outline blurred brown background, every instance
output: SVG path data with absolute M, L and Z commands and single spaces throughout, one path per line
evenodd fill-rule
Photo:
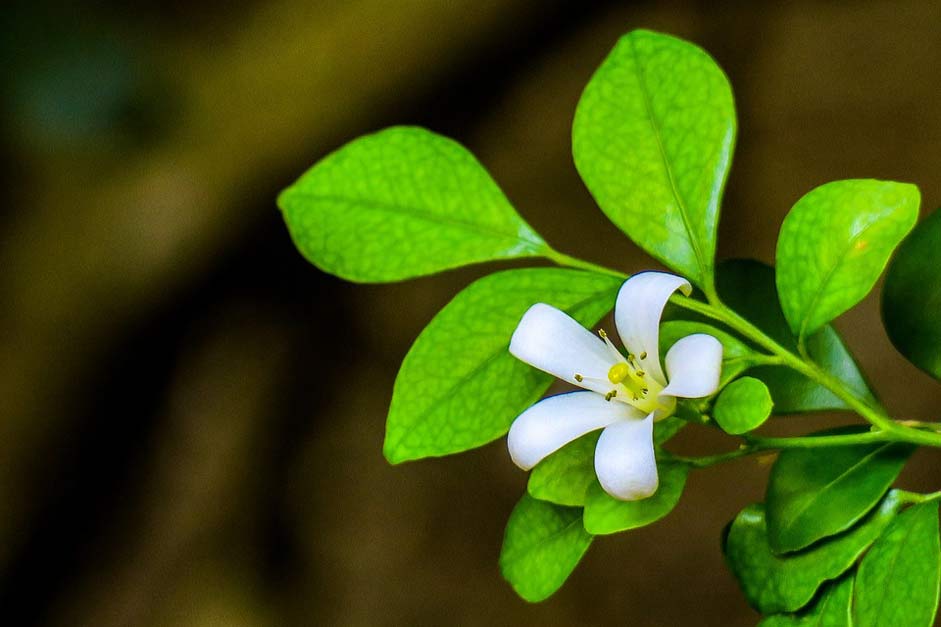
M 846 177 L 894 178 L 919 184 L 927 210 L 941 204 L 941 5 L 936 0 L 839 2 L 537 2 L 524 0 L 170 1 L 61 3 L 37 0 L 5 3 L 2 31 L 4 210 L 0 226 L 0 618 L 4 625 L 615 625 L 750 625 L 757 621 L 721 562 L 720 529 L 744 504 L 761 498 L 767 465 L 752 459 L 695 474 L 677 511 L 653 527 L 598 540 L 566 586 L 546 604 L 527 606 L 501 580 L 496 564 L 505 519 L 526 483 L 499 442 L 461 456 L 389 467 L 381 456 L 384 418 L 397 365 L 421 328 L 458 289 L 488 269 L 472 268 L 394 286 L 352 286 L 318 272 L 295 253 L 274 204 L 275 194 L 325 153 L 359 134 L 397 123 L 421 124 L 460 140 L 479 156 L 531 224 L 559 249 L 632 272 L 652 265 L 596 209 L 571 165 L 569 130 L 579 91 L 620 34 L 641 25 L 687 37 L 710 51 L 729 74 L 737 97 L 740 133 L 722 224 L 719 254 L 772 260 L 777 227 L 790 205 L 813 185 Z M 885 402 L 901 417 L 937 420 L 941 388 L 898 357 L 880 330 L 876 297 L 838 321 Z M 903 478 L 909 487 L 938 487 L 939 454 L 920 452 Z M 726 440 L 691 429 L 679 444 L 688 451 L 717 450 Z M 801 432 L 822 423 L 819 418 L 796 418 L 772 429 Z

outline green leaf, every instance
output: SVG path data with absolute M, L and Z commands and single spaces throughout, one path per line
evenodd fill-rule
M 587 489 L 596 479 L 594 467 L 594 454 L 600 431 L 596 431 L 585 435 L 564 446 L 541 461 L 531 472 L 527 487 L 528 492 L 532 497 L 562 505 L 583 506 Z
M 720 202 L 730 163 L 736 131 L 736 119 L 731 89 L 724 73 L 707 53 L 690 43 L 669 36 L 638 29 L 622 37 L 589 82 L 580 99 L 573 124 L 573 154 L 579 174 L 605 214 L 644 250 L 698 285 L 703 285 L 712 275 Z
M 757 379 L 750 377 L 744 377 L 734 381 L 725 388 L 717 399 L 713 411 L 714 417 L 723 430 L 731 434 L 741 434 L 753 430 L 762 424 L 770 415 L 773 405 L 770 393 L 764 383 Z
M 750 605 L 763 614 L 797 611 L 806 605 L 825 581 L 836 578 L 848 570 L 888 524 L 902 505 L 897 493 L 892 491 L 886 497 L 880 506 L 855 527 L 840 535 L 826 540 L 811 548 L 785 555 L 775 555 L 768 542 L 764 506 L 759 504 L 749 506 L 740 513 L 729 527 L 723 547 L 728 565 L 738 581 Z
M 898 516 L 873 546 L 860 564 L 855 595 L 855 620 L 858 627 L 881 627 L 887 625 L 903 625 L 907 627 L 930 627 L 933 623 L 938 604 L 941 579 L 941 550 L 939 544 L 938 503 L 926 503 L 912 507 Z
M 457 142 L 417 127 L 393 127 L 352 141 L 321 160 L 279 196 L 278 201 L 294 243 L 309 261 L 324 271 L 355 282 L 382 282 L 395 281 L 489 260 L 539 256 L 547 252 L 548 246 L 513 209 L 507 198 L 476 159 Z
M 852 596 L 854 584 L 854 578 L 852 572 L 823 587 L 815 600 L 808 606 L 796 614 L 777 614 L 767 617 L 759 623 L 759 627 L 852 627 Z
M 820 539 L 846 530 L 873 508 L 898 476 L 915 447 L 902 443 L 878 443 L 872 444 L 811 449 L 789 449 L 781 452 L 770 473 L 766 496 L 768 534 L 771 547 L 779 553 L 801 549 Z M 853 427 L 831 430 L 826 433 L 849 433 L 862 431 Z
M 507 524 L 499 562 L 501 572 L 520 597 L 530 602 L 539 602 L 551 596 L 565 581 L 580 561 L 594 538 L 583 529 L 581 509 L 556 505 L 524 495 L 512 512 Z
M 912 233 L 901 245 L 888 270 L 882 296 L 882 312 L 886 330 L 895 347 L 911 362 L 937 379 L 941 380 L 941 287 L 941 210 L 937 210 L 916 226 Z
M 797 351 L 797 339 L 792 333 L 778 303 L 773 268 L 754 260 L 732 260 L 721 263 L 717 276 L 717 289 L 724 302 L 783 346 L 793 351 Z M 846 403 L 821 386 L 803 375 L 783 366 L 760 366 L 750 370 L 749 374 L 763 381 L 769 388 L 774 404 L 774 412 L 780 414 L 847 409 Z M 835 330 L 828 325 L 806 339 L 806 349 L 815 362 L 825 370 L 845 383 L 849 389 L 872 404 L 878 404 L 853 358 Z
M 659 340 L 661 355 L 666 355 L 670 347 L 682 338 L 692 334 L 701 333 L 710 335 L 718 339 L 723 346 L 723 362 L 719 385 L 720 389 L 733 379 L 753 365 L 758 354 L 743 342 L 730 334 L 711 325 L 702 322 L 682 320 L 670 320 L 661 324 Z
M 658 466 L 659 476 L 659 486 L 656 492 L 648 498 L 636 501 L 624 501 L 616 499 L 605 492 L 596 480 L 589 486 L 585 500 L 584 521 L 585 529 L 590 533 L 596 535 L 609 534 L 645 526 L 663 518 L 673 510 L 681 497 L 689 470 L 688 465 L 660 462 Z
M 612 308 L 620 283 L 619 279 L 581 271 L 550 268 L 534 268 L 499 272 L 480 279 L 461 292 L 439 312 L 418 338 L 406 356 L 396 379 L 386 427 L 384 455 L 392 463 L 432 456 L 440 456 L 475 448 L 504 435 L 514 418 L 541 397 L 553 378 L 512 357 L 508 351 L 510 338 L 523 314 L 534 303 L 543 302 L 562 309 L 585 326 L 592 326 Z
M 917 221 L 920 195 L 915 185 L 866 179 L 830 182 L 813 190 L 799 200 L 783 221 L 777 245 L 777 287 L 784 313 L 794 333 L 803 339 L 856 304 L 871 290 L 895 248 Z

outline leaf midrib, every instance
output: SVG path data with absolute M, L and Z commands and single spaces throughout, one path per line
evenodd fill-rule
M 895 567 L 901 555 L 902 550 L 917 526 L 918 521 L 914 520 L 909 526 L 900 542 L 897 543 L 896 550 L 890 560 L 889 566 L 881 571 L 885 575 L 882 581 L 892 581 L 891 572 Z M 885 601 L 886 595 L 884 594 L 879 596 L 876 606 L 875 616 L 880 619 L 885 605 Z M 877 620 L 873 624 L 878 625 L 881 623 Z
M 443 224 L 490 237 L 513 240 L 530 245 L 535 253 L 545 252 L 548 248 L 546 244 L 514 210 L 512 217 L 536 239 L 521 237 L 519 231 L 510 233 L 476 223 L 451 218 L 422 209 L 397 205 L 393 203 L 360 199 L 330 194 L 320 194 L 294 189 L 289 196 L 297 196 L 315 201 L 336 202 L 346 203 L 362 211 L 372 211 L 389 213 L 409 217 L 435 224 Z
M 818 502 L 820 497 L 835 485 L 841 482 L 848 476 L 862 466 L 870 461 L 882 452 L 892 446 L 891 442 L 880 446 L 862 458 L 826 484 L 814 494 L 813 498 L 807 500 L 794 516 L 791 517 L 792 524 L 785 526 L 783 530 L 789 531 L 793 528 L 795 523 L 805 514 L 810 507 Z M 864 515 L 869 509 L 860 514 L 860 516 Z
M 672 168 L 664 147 L 659 127 L 659 121 L 654 113 L 648 92 L 646 73 L 637 51 L 635 40 L 632 36 L 629 40 L 634 63 L 635 73 L 641 88 L 642 101 L 654 135 L 663 166 L 670 184 L 671 192 L 675 200 L 697 262 L 702 280 L 706 279 L 706 265 L 704 261 L 704 256 L 699 246 L 698 238 L 693 230 L 690 218 L 687 214 L 688 210 L 684 201 L 678 190 Z
M 802 341 L 806 336 L 808 323 L 819 302 L 823 295 L 827 290 L 825 288 L 832 279 L 834 275 L 844 264 L 849 253 L 853 248 L 860 237 L 880 224 L 879 218 L 892 216 L 893 209 L 890 209 L 885 215 L 877 216 L 868 224 L 851 238 L 848 241 L 842 252 L 833 266 L 826 274 L 815 294 L 802 317 L 800 328 L 798 334 L 799 341 Z

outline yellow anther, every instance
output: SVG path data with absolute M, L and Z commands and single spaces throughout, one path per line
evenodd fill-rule
M 647 357 L 647 353 L 645 352 L 641 352 L 639 356 L 640 361 L 641 360 L 645 360 Z
M 630 375 L 631 370 L 629 365 L 622 362 L 616 364 L 609 369 L 608 378 L 611 383 L 618 384 L 626 380 Z
M 601 338 L 606 339 L 608 337 L 606 333 L 603 329 L 599 329 L 599 331 L 598 332 Z
M 605 400 L 607 401 L 611 401 L 611 399 L 617 396 L 617 392 L 616 390 L 612 390 L 605 394 Z
M 578 382 L 582 382 L 584 378 L 581 374 L 575 373 L 574 375 L 574 379 Z

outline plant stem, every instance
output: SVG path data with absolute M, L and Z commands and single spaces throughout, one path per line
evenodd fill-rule
M 669 456 L 671 460 L 685 463 L 698 468 L 706 467 L 757 453 L 776 450 L 799 448 L 817 448 L 833 446 L 846 446 L 882 442 L 897 441 L 896 437 L 883 431 L 870 431 L 861 433 L 821 436 L 788 437 L 782 438 L 769 437 L 769 438 L 745 436 L 746 442 L 734 451 L 707 456 L 693 457 Z
M 897 489 L 895 492 L 905 503 L 918 504 L 941 500 L 941 491 L 931 493 L 923 494 Z

